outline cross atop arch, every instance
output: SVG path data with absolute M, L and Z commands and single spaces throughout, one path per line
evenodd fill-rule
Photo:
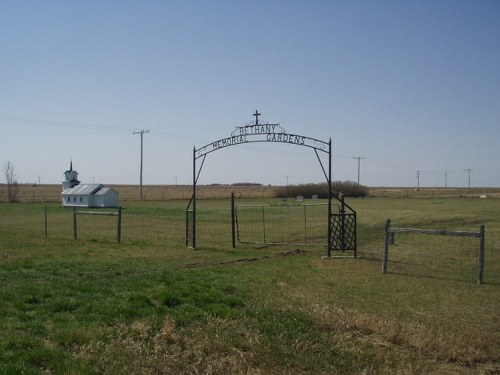
M 257 111 L 259 110 L 256 110 L 254 114 L 252 115 L 256 117 L 255 124 L 256 125 L 260 124 L 259 123 L 258 120 L 258 116 L 259 116 L 262 114 Z

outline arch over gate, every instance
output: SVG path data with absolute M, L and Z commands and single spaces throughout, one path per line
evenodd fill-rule
M 337 197 L 333 192 L 331 174 L 332 165 L 331 158 L 331 137 L 328 142 L 302 135 L 288 133 L 279 123 L 265 123 L 259 122 L 260 113 L 256 111 L 253 115 L 256 120 L 243 126 L 236 126 L 235 130 L 228 136 L 209 143 L 199 148 L 193 147 L 193 191 L 191 199 L 186 210 L 186 246 L 196 249 L 196 186 L 207 155 L 227 147 L 251 143 L 263 142 L 270 143 L 282 143 L 310 148 L 314 150 L 326 180 L 329 192 L 328 197 L 328 258 L 333 250 L 356 250 L 356 212 L 345 203 L 342 197 Z M 332 198 L 340 202 L 338 213 L 332 214 Z M 319 153 L 327 154 L 328 158 L 328 165 L 326 170 Z M 201 163 L 197 168 L 197 159 L 201 159 Z M 346 214 L 346 207 L 352 212 Z

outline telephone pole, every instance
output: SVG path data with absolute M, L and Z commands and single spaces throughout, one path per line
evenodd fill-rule
M 416 171 L 417 179 L 417 191 L 419 191 L 420 187 L 420 177 L 421 171 L 419 170 Z
M 464 170 L 468 172 L 468 189 L 470 193 L 471 187 L 471 171 L 474 171 L 472 170 L 474 169 L 468 168 Z
M 353 159 L 356 159 L 358 163 L 357 168 L 357 180 L 358 186 L 360 183 L 360 161 L 364 159 L 366 159 L 366 157 L 354 156 Z
M 135 134 L 140 134 L 141 144 L 140 164 L 140 199 L 142 202 L 143 198 L 143 188 L 142 184 L 143 168 L 143 137 L 144 133 L 149 133 L 149 130 L 144 130 L 143 128 L 143 130 L 135 132 L 132 133 Z
M 445 177 L 445 188 L 449 187 L 447 185 L 447 180 L 448 172 L 443 172 Z

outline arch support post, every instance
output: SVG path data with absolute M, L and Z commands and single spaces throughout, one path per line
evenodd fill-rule
M 196 174 L 196 149 L 194 146 L 193 151 L 193 186 L 192 207 L 192 238 L 191 240 L 192 244 L 192 248 L 195 249 L 196 247 L 196 185 L 197 181 Z
M 328 190 L 328 221 L 327 219 L 328 227 L 328 248 L 327 252 L 329 257 L 331 257 L 331 252 L 333 247 L 332 244 L 333 233 L 332 232 L 333 228 L 332 217 L 332 196 L 333 196 L 331 176 L 332 166 L 331 150 L 332 142 L 330 137 L 328 147 L 328 174 L 327 178 Z

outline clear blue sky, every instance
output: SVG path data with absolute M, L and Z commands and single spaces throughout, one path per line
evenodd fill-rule
M 278 122 L 289 132 L 326 140 L 333 138 L 333 180 L 357 180 L 357 162 L 352 156 L 361 156 L 361 183 L 372 186 L 416 186 L 418 169 L 421 186 L 443 186 L 448 171 L 448 186 L 468 186 L 467 168 L 471 168 L 471 186 L 500 186 L 500 1 L 298 1 L 50 1 L 6 1 L 0 1 L 0 163 L 13 162 L 20 182 L 60 183 L 71 159 L 83 182 L 138 184 L 139 180 L 140 137 L 132 132 L 147 128 L 151 132 L 144 135 L 144 184 L 191 184 L 193 148 L 229 135 L 235 127 L 251 122 L 256 108 L 262 113 L 261 121 Z M 311 149 L 275 144 L 256 144 L 231 147 L 208 155 L 199 184 L 249 182 L 272 184 L 323 182 L 324 176 Z

